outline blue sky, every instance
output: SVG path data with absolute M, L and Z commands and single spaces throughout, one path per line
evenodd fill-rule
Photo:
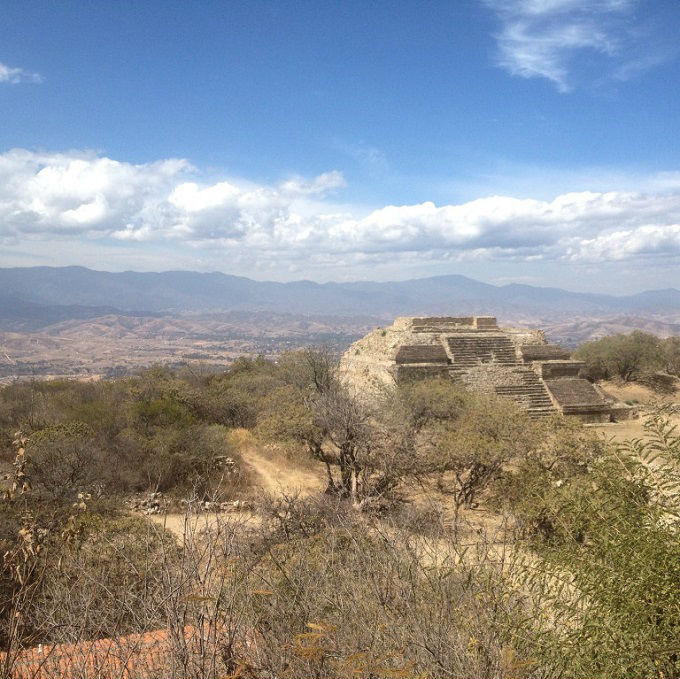
M 680 285 L 680 42 L 680 3 L 675 0 L 460 0 L 445 2 L 42 2 L 6 2 L 0 24 L 0 266 L 80 264 L 106 270 L 217 270 L 263 279 L 386 280 L 457 272 L 490 282 L 520 282 L 617 293 Z

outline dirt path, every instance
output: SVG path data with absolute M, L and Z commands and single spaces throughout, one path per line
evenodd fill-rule
M 307 496 L 323 491 L 327 482 L 321 464 L 318 469 L 304 467 L 296 464 L 284 455 L 275 451 L 263 450 L 248 436 L 242 435 L 235 440 L 241 459 L 254 476 L 252 480 L 254 489 L 259 488 L 274 496 L 281 494 Z M 243 521 L 245 525 L 256 525 L 262 520 L 257 511 L 245 510 L 226 514 L 217 514 L 210 512 L 189 516 L 189 525 L 185 524 L 185 515 L 181 512 L 153 515 L 148 518 L 157 525 L 162 526 L 181 539 L 188 528 L 189 532 L 209 530 L 217 525 L 219 521 L 232 520 Z
M 150 521 L 174 534 L 179 539 L 180 543 L 185 533 L 190 534 L 198 533 L 209 530 L 217 525 L 218 521 L 228 520 L 227 515 L 218 514 L 206 512 L 206 513 L 187 515 L 179 513 L 172 513 L 153 515 L 148 516 Z M 246 516 L 246 519 L 255 520 L 253 516 Z
M 266 491 L 274 495 L 285 494 L 292 494 L 309 495 L 325 490 L 325 479 L 320 468 L 318 472 L 296 466 L 282 455 L 263 451 L 254 445 L 250 445 L 241 449 L 240 454 L 243 460 L 256 474 L 255 484 L 260 486 Z

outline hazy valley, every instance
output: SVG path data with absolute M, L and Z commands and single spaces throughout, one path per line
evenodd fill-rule
M 138 316 L 110 314 L 88 319 L 70 319 L 31 330 L 0 330 L 0 383 L 6 383 L 18 378 L 56 376 L 101 377 L 123 375 L 145 366 L 161 363 L 173 366 L 194 365 L 207 369 L 227 365 L 240 355 L 273 357 L 285 350 L 311 346 L 325 346 L 338 353 L 374 326 L 373 320 L 360 317 L 342 317 L 302 316 L 256 312 L 234 312 L 214 315 L 186 315 Z
M 461 314 L 495 314 L 502 325 L 545 329 L 548 340 L 569 347 L 610 334 L 640 329 L 665 337 L 680 334 L 680 292 L 671 289 L 624 297 L 575 293 L 557 289 L 515 285 L 493 286 L 458 275 L 384 283 L 315 284 L 306 280 L 285 284 L 262 282 L 227 275 L 184 272 L 112 274 L 77 267 L 37 268 L 0 270 L 0 380 L 6 383 L 18 378 L 53 376 L 95 377 L 121 375 L 152 364 L 199 365 L 206 369 L 227 365 L 240 355 L 273 357 L 286 350 L 309 346 L 325 346 L 338 354 L 373 327 L 389 323 L 396 315 Z

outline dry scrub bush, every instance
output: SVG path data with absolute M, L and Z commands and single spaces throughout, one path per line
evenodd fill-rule
M 31 437 L 36 480 L 45 494 L 67 497 L 78 491 L 96 492 L 96 486 L 108 495 L 155 490 L 183 494 L 214 469 L 215 457 L 235 456 L 226 436 L 227 428 L 254 426 L 270 394 L 283 387 L 314 389 L 326 381 L 330 368 L 330 358 L 318 352 L 305 351 L 281 357 L 279 364 L 261 359 L 240 359 L 224 375 L 192 376 L 181 379 L 167 368 L 156 366 L 136 377 L 96 383 L 83 383 L 63 381 L 29 383 L 0 389 L 0 461 L 9 463 L 12 458 L 5 451 L 11 440 L 6 438 L 6 432 L 23 426 Z M 222 490 L 227 497 L 248 484 L 243 474 L 239 479 L 230 476 Z M 213 484 L 205 488 L 206 496 L 216 490 Z
M 64 381 L 15 385 L 0 390 L 0 433 L 23 424 L 30 435 L 35 478 L 42 494 L 67 499 L 82 490 L 105 493 L 109 496 L 156 489 L 181 494 L 195 486 L 197 478 L 206 478 L 207 471 L 214 470 L 215 457 L 233 456 L 226 438 L 227 428 L 211 415 L 211 394 L 209 385 L 183 382 L 166 369 L 154 368 L 135 378 L 84 384 Z M 224 495 L 234 494 L 239 486 L 247 485 L 247 479 L 225 478 Z M 211 493 L 215 486 L 209 485 L 204 492 Z M 2 448 L 0 454 L 9 462 L 7 454 Z
M 439 476 L 441 489 L 451 493 L 456 507 L 472 505 L 478 495 L 499 478 L 505 465 L 525 456 L 540 443 L 541 431 L 515 404 L 472 395 L 448 380 L 434 379 L 404 385 L 369 402 L 365 398 L 352 394 L 329 373 L 321 369 L 321 376 L 304 387 L 289 383 L 272 391 L 264 400 L 256 431 L 264 440 L 293 442 L 306 446 L 309 456 L 327 466 L 328 492 L 349 499 L 355 508 L 382 506 L 394 500 L 399 487 L 405 480 Z
M 226 500 L 248 485 L 248 475 L 243 465 L 239 464 L 240 456 L 230 437 L 230 431 L 222 425 L 214 424 L 210 425 L 198 424 L 179 430 L 157 431 L 151 440 L 146 441 L 147 452 L 141 465 L 148 487 L 165 492 L 172 490 L 176 493 L 184 495 L 191 494 L 200 496 L 200 499 Z M 225 458 L 230 458 L 237 463 L 231 470 L 224 467 Z
M 42 620 L 42 640 L 58 643 L 106 637 L 121 645 L 120 654 L 131 652 L 121 634 L 167 629 L 168 646 L 162 676 L 175 677 L 249 676 L 253 677 L 456 676 L 517 676 L 525 666 L 521 648 L 509 645 L 505 630 L 520 610 L 503 592 L 502 567 L 496 548 L 466 556 L 445 530 L 424 540 L 407 527 L 368 522 L 332 497 L 302 502 L 294 498 L 267 502 L 271 510 L 260 526 L 242 516 L 220 515 L 205 531 L 189 506 L 181 541 L 177 546 L 150 527 L 144 529 L 125 522 L 91 529 L 96 519 L 81 511 L 77 518 L 86 524 L 61 555 L 59 568 L 47 573 L 27 613 Z M 144 667 L 137 656 L 135 668 Z M 83 664 L 81 676 L 89 676 Z
M 496 509 L 509 511 L 514 515 L 517 537 L 521 539 L 538 539 L 546 541 L 560 541 L 563 537 L 562 523 L 563 517 L 557 507 L 559 503 L 556 498 L 560 495 L 567 496 L 572 488 L 582 484 L 588 485 L 590 468 L 607 454 L 607 444 L 596 432 L 583 428 L 579 422 L 566 418 L 557 416 L 533 426 L 540 441 L 527 450 L 525 454 L 517 457 L 493 485 L 491 503 Z
M 305 446 L 310 456 L 326 466 L 329 492 L 350 500 L 355 507 L 362 507 L 369 500 L 380 496 L 392 488 L 399 479 L 400 469 L 398 457 L 391 455 L 391 464 L 386 464 L 385 454 L 396 452 L 394 448 L 389 452 L 382 446 L 374 410 L 365 403 L 349 394 L 324 368 L 321 362 L 320 375 L 311 380 L 306 388 L 294 383 L 281 386 L 270 393 L 264 401 L 257 428 L 258 434 L 266 441 L 290 441 Z M 301 369 L 308 366 L 305 362 Z
M 86 424 L 77 422 L 66 424 L 53 425 L 34 433 L 31 437 L 28 447 L 31 474 L 37 489 L 50 496 L 62 499 L 74 498 L 79 490 L 91 490 L 102 477 L 103 457 L 94 440 L 94 433 Z
M 47 566 L 44 547 L 45 531 L 38 527 L 30 514 L 25 514 L 13 545 L 4 540 L 2 547 L 7 547 L 3 554 L 0 575 L 0 648 L 3 652 L 0 656 L 0 678 L 11 677 L 16 659 L 23 649 L 31 644 L 39 633 L 41 623 L 33 618 L 33 607 L 35 600 L 39 597 L 41 585 Z
M 109 520 L 96 516 L 81 517 L 69 545 L 67 536 L 62 531 L 62 538 L 67 544 L 61 549 L 57 561 L 46 575 L 33 613 L 51 632 L 45 640 L 52 642 L 76 642 L 81 640 L 120 636 L 134 632 L 152 630 L 162 626 L 164 621 L 161 606 L 164 594 L 160 584 L 160 564 L 166 561 L 170 565 L 180 554 L 169 536 L 164 538 L 143 520 L 133 517 Z
M 263 499 L 261 521 L 248 514 L 220 515 L 208 524 L 189 503 L 180 542 L 143 520 L 97 517 L 96 503 L 84 497 L 60 506 L 48 522 L 42 504 L 29 493 L 13 497 L 3 513 L 13 525 L 0 527 L 5 558 L 0 596 L 4 674 L 9 677 L 23 648 L 38 642 L 72 642 L 107 637 L 127 653 L 120 635 L 164 629 L 168 638 L 162 673 L 147 666 L 139 676 L 199 677 L 500 676 L 678 676 L 679 564 L 678 538 L 680 439 L 662 413 L 648 422 L 650 439 L 611 449 L 564 420 L 529 426 L 511 407 L 496 408 L 441 382 L 408 386 L 368 412 L 326 379 L 325 363 L 309 355 L 301 373 L 293 360 L 284 384 L 279 381 L 259 407 L 260 425 L 293 432 L 309 445 L 318 445 L 335 493 L 312 499 Z M 191 479 L 199 500 L 220 490 L 204 481 L 205 465 L 225 445 L 248 444 L 248 436 L 196 421 L 195 408 L 172 395 L 162 374 L 145 386 L 144 399 L 163 402 L 131 436 L 139 436 L 170 459 L 201 441 L 182 479 Z M 513 514 L 515 530 L 491 534 L 463 524 L 466 513 L 442 513 L 433 508 L 403 508 L 382 518 L 353 510 L 397 490 L 401 481 L 435 474 L 450 482 L 455 503 L 467 504 L 493 487 L 499 505 Z M 153 418 L 165 416 L 168 401 L 190 413 L 186 426 L 168 433 Z M 248 364 L 239 369 L 271 380 L 270 368 Z M 77 498 L 85 481 L 70 484 Z M 22 461 L 17 468 L 27 475 L 31 467 Z M 84 667 L 79 676 L 98 676 Z
M 671 517 L 671 507 L 650 503 L 650 497 L 665 497 L 666 486 L 645 475 L 642 494 L 638 477 L 646 472 L 625 462 L 626 475 L 615 477 L 613 467 L 595 461 L 585 483 L 552 509 L 562 516 L 563 542 L 511 546 L 508 533 L 474 535 L 470 527 L 452 526 L 433 514 L 426 536 L 407 514 L 396 521 L 370 519 L 336 498 L 267 500 L 264 523 L 258 525 L 241 516 L 220 516 L 205 533 L 189 507 L 182 542 L 176 547 L 153 532 L 140 532 L 128 543 L 128 531 L 106 529 L 75 541 L 73 551 L 63 556 L 63 570 L 51 573 L 31 611 L 41 610 L 52 640 L 72 640 L 161 628 L 167 630 L 170 646 L 164 676 L 340 677 L 359 676 L 677 676 L 677 653 L 672 641 L 677 637 L 679 557 L 674 524 L 659 519 Z M 673 433 L 662 427 L 658 444 L 666 449 L 679 446 Z M 95 559 L 94 549 L 104 549 L 105 560 Z M 128 559 L 138 571 L 125 568 Z
M 481 494 L 491 487 L 501 476 L 508 465 L 523 460 L 539 448 L 544 437 L 544 431 L 513 403 L 488 397 L 471 394 L 458 385 L 442 378 L 404 384 L 391 397 L 383 407 L 382 419 L 392 433 L 392 448 L 396 437 L 405 453 L 403 458 L 411 460 L 410 475 L 416 478 L 437 477 L 439 490 L 451 495 L 456 509 L 472 506 Z
M 5 643 L 3 676 L 11 677 L 21 669 L 24 649 L 39 642 L 44 643 L 44 663 L 50 663 L 49 653 L 60 654 L 64 644 L 69 644 L 72 676 L 126 677 L 125 664 L 134 667 L 134 676 L 213 677 L 230 675 L 237 667 L 228 658 L 228 649 L 234 639 L 242 613 L 233 607 L 234 591 L 229 590 L 231 563 L 232 543 L 245 534 L 226 519 L 215 526 L 208 539 L 201 533 L 192 513 L 188 512 L 185 533 L 181 546 L 160 529 L 139 519 L 130 518 L 112 523 L 88 516 L 86 511 L 78 520 L 86 525 L 70 522 L 61 535 L 61 551 L 47 556 L 50 567 L 42 570 L 35 587 L 24 581 L 14 599 L 14 611 L 21 611 L 20 619 L 30 618 L 40 623 L 30 636 L 17 629 L 14 615 L 2 615 L 2 622 L 15 631 L 11 644 Z M 165 629 L 165 643 L 151 658 L 144 643 L 130 648 L 130 632 L 144 633 Z M 107 653 L 120 661 L 110 666 L 83 649 L 90 648 L 82 642 L 107 638 Z M 246 640 L 246 635 L 239 632 L 239 638 Z
M 517 604 L 504 596 L 498 553 L 481 551 L 467 561 L 463 552 L 447 532 L 424 539 L 405 529 L 363 519 L 361 515 L 343 510 L 331 498 L 321 502 L 306 502 L 301 508 L 289 503 L 275 512 L 275 535 L 285 535 L 287 540 L 271 545 L 251 575 L 253 623 L 257 641 L 248 664 L 259 670 L 257 676 L 322 677 L 381 676 L 510 676 L 523 665 L 518 651 L 504 641 L 504 631 L 510 620 L 519 619 Z

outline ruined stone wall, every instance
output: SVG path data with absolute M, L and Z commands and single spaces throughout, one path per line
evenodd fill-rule
M 341 359 L 339 367 L 340 379 L 353 391 L 357 393 L 365 393 L 369 396 L 374 396 L 393 386 L 395 382 L 397 368 L 395 360 L 399 348 L 406 343 L 411 335 L 409 319 L 402 318 L 396 320 L 394 325 L 388 328 L 377 328 L 350 346 Z
M 500 328 L 500 330 L 508 335 L 511 340 L 518 348 L 527 345 L 545 345 L 547 342 L 544 331 L 537 329 Z
M 446 348 L 445 337 L 449 334 L 478 331 L 482 337 L 488 332 L 506 334 L 506 329 L 498 328 L 494 317 L 398 317 L 390 327 L 377 328 L 353 344 L 342 357 L 339 368 L 341 379 L 352 391 L 371 397 L 394 385 L 399 378 L 412 379 L 419 376 L 447 375 L 446 369 L 431 362 L 406 366 L 397 364 L 397 354 L 402 347 L 413 345 L 438 345 Z M 467 387 L 478 392 L 493 393 L 493 384 L 507 384 L 508 380 L 507 371 L 492 364 L 484 364 L 474 373 L 476 377 L 466 380 Z M 545 344 L 545 337 L 541 331 L 520 329 L 510 329 L 507 334 L 518 351 L 520 346 L 527 344 Z M 518 361 L 522 355 L 518 353 Z
M 481 364 L 472 368 L 467 369 L 460 379 L 463 384 L 471 391 L 477 393 L 494 394 L 496 386 L 518 386 L 522 384 L 521 377 L 517 374 L 508 370 L 506 366 L 490 363 L 486 364 Z
M 548 361 L 538 363 L 534 363 L 536 371 L 545 379 L 553 379 L 565 377 L 570 377 L 577 378 L 581 370 L 585 364 L 581 361 L 570 360 L 566 361 L 560 360 Z
M 565 411 L 563 414 L 576 419 L 585 424 L 604 424 L 612 421 L 612 417 L 611 410 L 603 411 L 599 412 L 595 411 L 587 411 L 585 410 L 581 412 L 573 411 Z
M 373 399 L 384 394 L 399 381 L 444 376 L 462 383 L 468 390 L 478 393 L 493 394 L 515 401 L 533 417 L 542 417 L 558 411 L 592 422 L 609 421 L 614 405 L 587 381 L 578 378 L 580 362 L 554 359 L 564 356 L 564 350 L 547 343 L 543 331 L 514 328 L 498 328 L 494 317 L 441 317 L 421 318 L 399 317 L 390 327 L 378 328 L 353 344 L 343 356 L 340 365 L 340 376 L 349 389 L 362 398 Z M 533 355 L 540 359 L 531 361 Z

